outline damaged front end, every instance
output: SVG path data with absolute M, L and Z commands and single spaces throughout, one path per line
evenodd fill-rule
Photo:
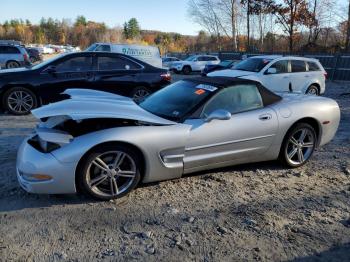
M 83 135 L 111 128 L 134 126 L 146 126 L 157 125 L 136 120 L 107 118 L 93 118 L 77 120 L 74 120 L 67 116 L 56 116 L 52 117 L 40 119 L 40 122 L 35 130 L 35 135 L 27 142 L 39 151 L 44 153 L 48 153 L 60 148 L 67 144 L 71 143 L 75 138 Z
M 112 128 L 132 126 L 151 126 L 172 125 L 176 123 L 154 115 L 140 107 L 129 98 L 104 92 L 92 90 L 73 89 L 63 92 L 71 98 L 70 99 L 47 105 L 32 111 L 32 113 L 40 122 L 36 129 L 36 134 L 28 142 L 39 151 L 47 153 L 62 147 L 67 144 L 71 143 L 75 138 L 86 134 Z

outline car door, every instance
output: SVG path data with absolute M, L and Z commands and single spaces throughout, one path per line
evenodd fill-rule
M 207 62 L 206 56 L 200 56 L 197 58 L 197 62 L 195 62 L 195 69 L 194 67 L 193 71 L 201 71 L 203 68 L 204 70 L 204 68 L 208 61 Z
M 45 103 L 60 100 L 60 95 L 64 90 L 74 88 L 93 88 L 92 55 L 88 54 L 77 54 L 72 56 L 68 56 L 53 63 L 44 68 L 40 73 L 38 81 L 39 83 L 40 81 L 39 90 L 41 97 Z
M 290 80 L 289 60 L 279 60 L 274 63 L 263 72 L 262 71 L 261 79 L 261 83 L 267 88 L 273 91 L 282 92 L 289 92 Z
M 97 60 L 94 66 L 95 70 L 95 76 L 94 89 L 118 94 L 126 96 L 130 95 L 134 87 L 138 85 L 140 74 L 143 70 L 143 66 L 132 60 L 123 56 L 116 54 L 110 53 L 112 54 L 97 54 Z
M 278 120 L 274 111 L 268 107 L 264 107 L 261 96 L 255 84 L 242 84 L 223 89 L 210 100 L 204 107 L 200 117 L 195 119 L 189 119 L 184 122 L 192 126 L 186 146 L 185 150 L 184 167 L 186 172 L 193 170 L 199 170 L 210 167 L 228 165 L 234 163 L 242 163 L 248 160 L 254 160 L 262 156 L 268 150 L 272 143 L 278 128 Z M 210 113 L 218 109 L 223 109 L 232 113 L 230 120 L 213 120 L 207 123 L 205 119 Z
M 306 62 L 302 60 L 292 60 L 290 61 L 291 65 L 291 74 L 290 76 L 291 88 L 293 92 L 301 92 L 306 85 L 307 85 L 310 80 L 310 74 L 306 69 Z

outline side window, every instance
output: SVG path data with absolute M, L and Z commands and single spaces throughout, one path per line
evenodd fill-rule
M 217 58 L 215 57 L 209 57 L 208 61 L 217 61 Z
M 111 47 L 108 45 L 101 45 L 97 47 L 95 51 L 106 52 L 111 52 Z
M 97 66 L 98 70 L 102 71 L 105 70 L 123 70 L 138 69 L 141 67 L 129 60 L 120 58 L 121 57 L 114 57 L 100 56 L 99 58 L 98 56 L 98 61 Z
M 4 54 L 5 52 L 5 47 L 4 46 L 0 46 L 0 54 Z
M 271 68 L 275 68 L 276 70 L 276 74 L 287 73 L 288 73 L 288 61 L 286 60 L 282 60 L 278 61 L 269 67 Z
M 8 47 L 4 47 L 4 53 L 9 54 L 19 54 L 20 52 L 18 48 L 11 46 L 6 46 Z
M 206 61 L 206 57 L 202 56 L 200 56 L 200 58 L 199 56 L 197 60 L 201 62 L 204 61 Z
M 299 60 L 291 60 L 291 65 L 292 71 L 293 73 L 300 72 L 306 72 L 306 65 L 305 61 Z
M 208 102 L 205 106 L 202 112 L 201 117 L 205 117 L 214 111 L 218 109 L 223 109 L 228 111 L 233 114 L 247 111 L 264 107 L 263 106 L 263 102 L 260 93 L 258 89 L 255 85 L 251 84 L 244 84 L 240 85 L 237 85 L 223 89 Z
M 92 62 L 92 57 L 88 56 L 84 56 L 82 57 L 74 57 L 66 60 L 56 65 L 56 71 L 59 72 L 81 72 L 91 70 Z
M 309 71 L 320 71 L 320 69 L 318 65 L 316 64 L 318 63 L 312 62 L 307 62 L 309 66 Z

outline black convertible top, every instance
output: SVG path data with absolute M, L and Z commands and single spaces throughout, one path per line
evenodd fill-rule
M 258 82 L 253 80 L 244 79 L 231 77 L 219 77 L 215 76 L 217 77 L 197 77 L 185 79 L 183 80 L 194 82 L 199 84 L 203 84 L 212 85 L 219 88 L 223 88 L 230 87 L 235 85 L 244 84 L 252 84 L 256 85 L 259 91 L 263 101 L 265 107 L 266 106 L 275 103 L 281 100 L 282 98 L 278 95 L 266 88 Z
M 258 82 L 251 80 L 244 79 L 229 77 L 220 77 L 222 76 L 209 77 L 203 76 L 205 77 L 197 77 L 184 79 L 185 81 L 189 81 L 201 84 L 205 84 L 212 85 L 216 87 L 223 88 L 228 87 L 239 84 L 246 83 L 251 83 L 255 84 Z

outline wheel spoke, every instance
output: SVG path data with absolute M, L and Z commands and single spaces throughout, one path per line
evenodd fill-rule
M 108 176 L 104 175 L 101 175 L 97 177 L 90 181 L 90 185 L 91 187 L 95 187 L 97 186 L 106 180 Z
M 292 136 L 290 139 L 290 141 L 293 145 L 298 146 L 298 141 Z
M 98 156 L 92 163 L 104 171 L 109 172 L 109 168 L 107 164 L 101 159 Z
M 119 167 L 123 161 L 126 155 L 124 153 L 120 152 L 117 155 L 113 164 L 113 169 L 115 169 Z
M 29 111 L 32 107 L 32 105 L 24 102 L 23 104 L 22 104 L 26 111 Z
M 119 171 L 118 174 L 120 177 L 127 177 L 131 178 L 135 177 L 136 172 L 134 171 Z
M 301 133 L 299 138 L 299 142 L 303 142 L 307 134 L 307 132 L 304 128 L 303 130 L 302 128 Z
M 301 146 L 304 148 L 310 148 L 314 147 L 314 143 L 312 142 L 309 142 L 305 143 Z
M 110 184 L 111 192 L 112 196 L 114 196 L 118 194 L 119 192 L 118 188 L 117 183 L 114 177 L 111 177 L 110 180 Z
M 297 152 L 298 152 L 298 148 L 292 148 L 294 149 L 290 152 L 288 154 L 289 159 L 292 159 Z
M 298 149 L 298 159 L 300 163 L 303 163 L 304 161 L 304 157 L 302 149 Z

